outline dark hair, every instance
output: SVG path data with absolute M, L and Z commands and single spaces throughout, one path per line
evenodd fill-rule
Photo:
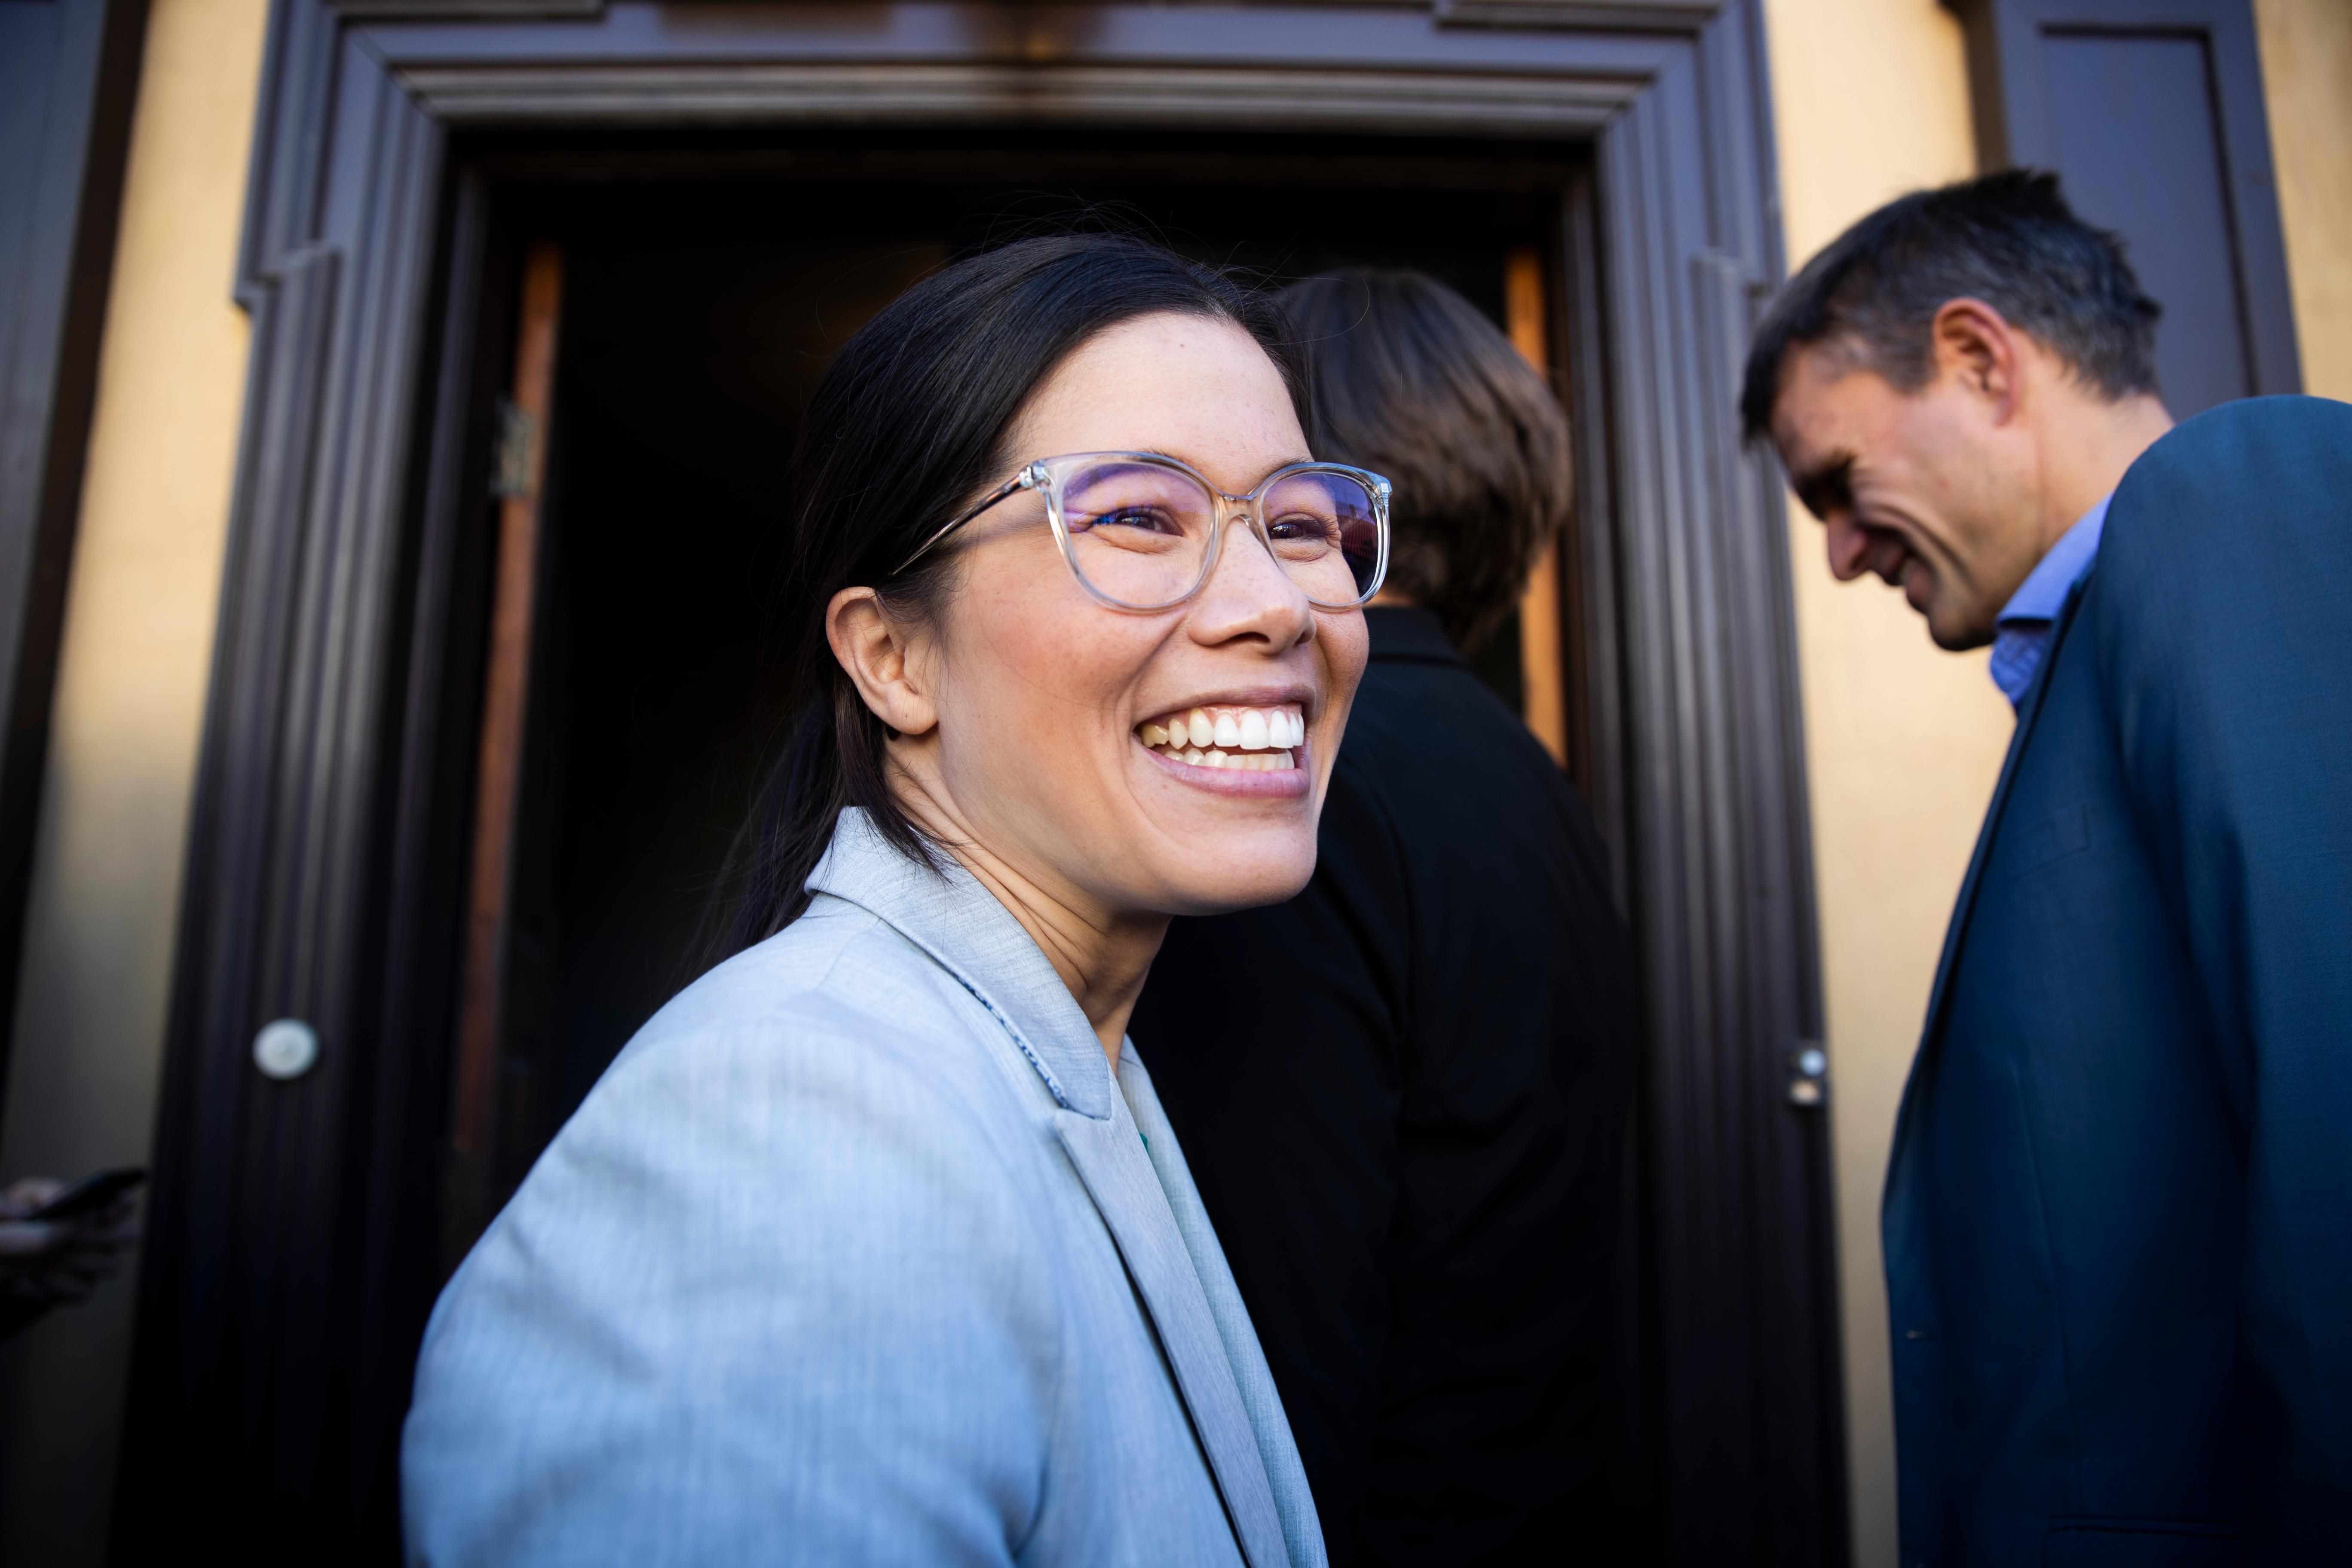
M 826 370 L 808 408 L 795 460 L 796 514 L 782 604 L 795 671 L 784 744 L 732 847 L 714 902 L 713 960 L 749 947 L 791 924 L 808 906 L 807 883 L 845 806 L 864 808 L 887 840 L 919 862 L 936 865 L 931 847 L 895 803 L 886 779 L 887 727 L 866 705 L 830 650 L 824 624 L 830 599 L 844 587 L 872 584 L 892 613 L 919 621 L 935 616 L 952 590 L 955 551 L 944 547 L 894 577 L 893 571 L 938 528 L 1036 454 L 1004 449 L 1016 414 L 1068 354 L 1109 327 L 1146 314 L 1171 312 L 1232 321 L 1251 334 L 1280 370 L 1304 426 L 1312 429 L 1305 374 L 1276 305 L 1227 272 L 1192 262 L 1154 243 L 1125 235 L 1092 233 L 1034 237 L 955 262 L 907 290 L 849 339 Z
M 1807 264 L 1774 300 L 1756 332 L 1746 366 L 1740 413 L 1747 439 L 1768 432 L 1787 356 L 1793 348 L 1832 339 L 1849 341 L 1869 367 L 1904 393 L 1923 386 L 1934 368 L 1930 330 L 1935 312 L 1955 298 L 1980 299 L 2064 362 L 2077 378 L 2110 401 L 2158 391 L 2152 348 L 2159 305 L 2142 292 L 2116 235 L 2085 224 L 2068 207 L 2053 174 L 2018 169 L 1906 195 L 1863 217 Z
M 1317 456 L 1375 469 L 1395 481 L 1388 584 L 1437 615 L 1458 647 L 1474 648 L 1508 615 L 1540 550 L 1566 520 L 1571 499 L 1569 431 L 1560 405 L 1546 381 L 1480 311 L 1454 289 L 1423 273 L 1348 268 L 1305 280 L 1284 291 L 1281 300 L 1307 352 L 1320 435 Z

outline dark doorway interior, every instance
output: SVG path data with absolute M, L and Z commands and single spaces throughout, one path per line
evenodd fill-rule
M 1197 257 L 1255 268 L 1272 284 L 1341 264 L 1410 266 L 1443 278 L 1503 324 L 1507 254 L 1536 247 L 1556 278 L 1565 169 L 1519 169 L 1487 153 L 1476 181 L 1427 179 L 1377 159 L 1320 160 L 1309 150 L 1222 147 L 1195 138 L 1180 156 L 1151 146 L 1076 159 L 1047 150 L 966 154 L 943 176 L 918 151 L 865 178 L 694 177 L 509 190 L 506 220 L 517 240 L 560 243 L 566 278 L 548 454 L 525 757 L 515 817 L 492 1155 L 486 1185 L 453 1188 L 449 1264 L 496 1210 L 631 1034 L 697 970 L 698 931 L 716 874 L 782 717 L 783 639 L 770 613 L 783 559 L 790 458 L 802 412 L 834 349 L 901 289 L 952 255 L 1072 217 L 1143 229 Z M 1481 666 L 1508 701 L 1519 701 L 1520 654 L 1516 623 L 1481 650 Z
M 583 235 L 566 242 L 567 297 L 549 459 L 539 623 L 508 935 L 494 1202 L 509 1191 L 628 1037 L 692 973 L 697 921 L 751 788 L 787 679 L 769 603 L 782 560 L 789 464 L 800 414 L 837 342 L 940 256 L 936 245 L 816 241 L 719 230 Z

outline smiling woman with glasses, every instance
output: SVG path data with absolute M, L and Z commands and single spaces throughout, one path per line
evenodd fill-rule
M 786 609 L 803 652 L 795 721 L 730 866 L 725 958 L 635 1037 L 452 1281 L 428 1329 L 403 1454 L 409 1554 L 422 1563 L 716 1562 L 1321 1564 L 1322 1539 L 1287 1423 L 1225 1261 L 1126 1025 L 1171 918 L 1286 900 L 1313 872 L 1319 806 L 1368 649 L 1362 613 L 1386 570 L 1389 481 L 1313 458 L 1303 368 L 1273 305 L 1224 275 L 1129 237 L 1034 238 L 952 265 L 898 300 L 841 350 L 809 410 Z M 1252 1008 L 1280 971 L 1242 973 L 1196 1006 L 1202 1028 Z

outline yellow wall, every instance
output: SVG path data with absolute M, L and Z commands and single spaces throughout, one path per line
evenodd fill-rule
M 0 1172 L 66 1174 L 148 1160 L 192 781 L 210 658 L 247 354 L 247 321 L 229 299 L 267 0 L 154 0 L 146 44 L 67 613 L 0 1153 Z M 0 1560 L 29 1568 L 100 1563 L 126 1363 L 132 1282 L 106 1285 L 89 1306 L 45 1320 L 0 1354 L 0 1404 L 14 1428 L 0 1481 Z
M 1895 1559 L 1893 1422 L 1877 1212 L 1894 1115 L 1918 1034 L 1943 931 L 2011 730 L 2010 709 L 1985 675 L 1985 655 L 1954 657 L 1936 650 L 1898 592 L 1874 581 L 1841 586 L 1826 572 L 1821 530 L 1793 500 L 1789 502 L 1832 1087 L 1854 1559 L 1857 1568 L 1892 1568 Z M 1963 40 L 1958 22 L 1935 0 L 1765 0 L 1787 251 L 1792 269 L 1857 218 L 1904 191 L 1972 175 L 1975 164 Z
M 2314 394 L 2352 402 L 2352 0 L 2257 0 L 2254 6 L 2305 388 Z

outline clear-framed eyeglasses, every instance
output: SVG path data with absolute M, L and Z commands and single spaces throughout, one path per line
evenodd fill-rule
M 1139 452 L 1096 452 L 1042 458 L 933 534 L 892 574 L 902 573 L 965 525 L 1021 490 L 1037 489 L 1045 498 L 1049 524 L 1076 580 L 1093 599 L 1112 609 L 1146 612 L 1171 609 L 1195 595 L 1214 570 L 1225 537 L 1238 517 L 1311 603 L 1323 609 L 1352 609 L 1378 593 L 1389 559 L 1391 481 L 1377 474 L 1336 463 L 1299 463 L 1278 469 L 1245 496 L 1221 491 L 1190 467 L 1171 458 Z

